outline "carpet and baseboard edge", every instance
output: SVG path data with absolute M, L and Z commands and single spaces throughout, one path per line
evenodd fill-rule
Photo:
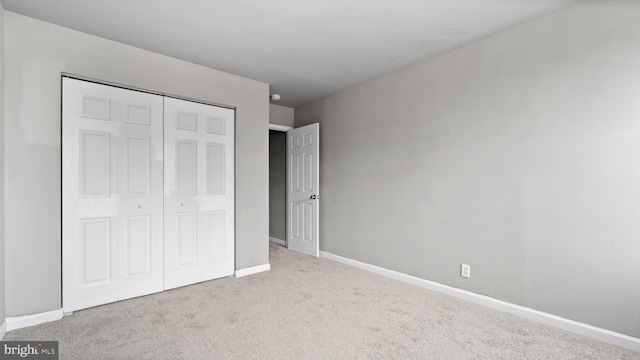
M 273 237 L 269 237 L 270 242 L 272 242 L 282 246 L 285 246 L 286 248 L 286 242 L 284 240 L 277 238 Z
M 514 315 L 558 328 L 594 339 L 635 351 L 640 351 L 640 339 L 630 336 L 558 316 L 500 300 L 424 279 L 373 265 L 337 255 L 324 251 L 320 251 L 320 256 L 324 258 L 352 266 L 387 277 L 448 295 Z
M 56 310 L 28 315 L 13 317 L 9 317 L 5 320 L 6 328 L 6 332 L 14 330 L 50 322 L 59 320 L 63 318 L 64 314 L 62 309 L 58 309 Z
M 234 275 L 237 279 L 238 278 L 246 276 L 251 275 L 270 270 L 270 265 L 269 263 L 261 265 L 252 267 L 251 267 L 240 269 L 235 271 Z
M 37 325 L 59 320 L 64 317 L 63 309 L 57 309 L 57 310 L 21 316 L 6 318 L 0 327 L 0 339 L 4 338 L 4 333 L 14 330 Z M 270 264 L 267 264 L 236 270 L 234 274 L 235 278 L 251 275 L 265 271 L 270 271 Z
M 640 339 L 630 336 L 594 326 L 507 302 L 435 282 L 343 257 L 322 250 L 319 255 L 324 258 L 349 265 L 387 277 L 448 295 L 504 312 L 565 330 L 574 333 L 635 351 L 640 351 Z M 0 340 L 6 332 L 62 319 L 64 314 L 62 309 L 52 311 L 16 317 L 7 317 L 0 327 Z M 270 263 L 234 271 L 236 278 L 250 275 L 270 270 Z

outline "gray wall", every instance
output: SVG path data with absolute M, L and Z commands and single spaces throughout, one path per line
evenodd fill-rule
M 286 169 L 286 132 L 269 130 L 269 236 L 286 241 Z
M 4 202 L 5 198 L 4 193 L 4 106 L 4 58 L 5 54 L 4 33 L 4 9 L 2 4 L 0 1 L 0 325 L 5 319 L 5 283 L 4 238 Z
M 5 130 L 5 206 L 12 211 L 5 212 L 6 309 L 8 317 L 59 309 L 61 305 L 61 240 L 60 127 L 61 71 L 146 89 L 237 107 L 236 118 L 236 269 L 268 264 L 268 154 L 269 88 L 267 84 L 243 78 L 56 26 L 7 11 L 6 15 Z
M 282 106 L 274 104 L 269 104 L 269 123 L 274 124 L 287 126 L 294 127 L 294 109 L 292 108 Z
M 585 0 L 479 40 L 468 45 L 302 107 L 295 110 L 295 126 L 321 122 L 321 180 L 320 248 L 326 251 L 640 338 L 640 81 L 640 1 L 597 1 Z M 459 263 L 471 264 L 471 280 L 459 277 Z

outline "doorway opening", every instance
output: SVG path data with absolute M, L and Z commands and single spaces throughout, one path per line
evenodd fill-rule
M 270 124 L 269 129 L 269 240 L 274 243 L 286 247 L 287 235 L 287 157 L 286 151 L 287 137 L 287 133 L 292 127 Z

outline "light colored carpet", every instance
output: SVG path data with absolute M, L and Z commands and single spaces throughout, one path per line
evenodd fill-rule
M 4 340 L 59 340 L 60 359 L 492 359 L 547 359 L 552 360 L 575 359 L 640 359 L 640 353 L 613 346 L 370 273 L 322 258 L 317 259 L 292 252 L 271 243 L 271 271 L 237 279 L 225 278 L 77 312 L 59 321 L 7 333 Z

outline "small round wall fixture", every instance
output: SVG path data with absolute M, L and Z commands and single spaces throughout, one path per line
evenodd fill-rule
M 279 101 L 280 99 L 280 95 L 278 94 L 271 94 L 270 97 L 271 101 Z

